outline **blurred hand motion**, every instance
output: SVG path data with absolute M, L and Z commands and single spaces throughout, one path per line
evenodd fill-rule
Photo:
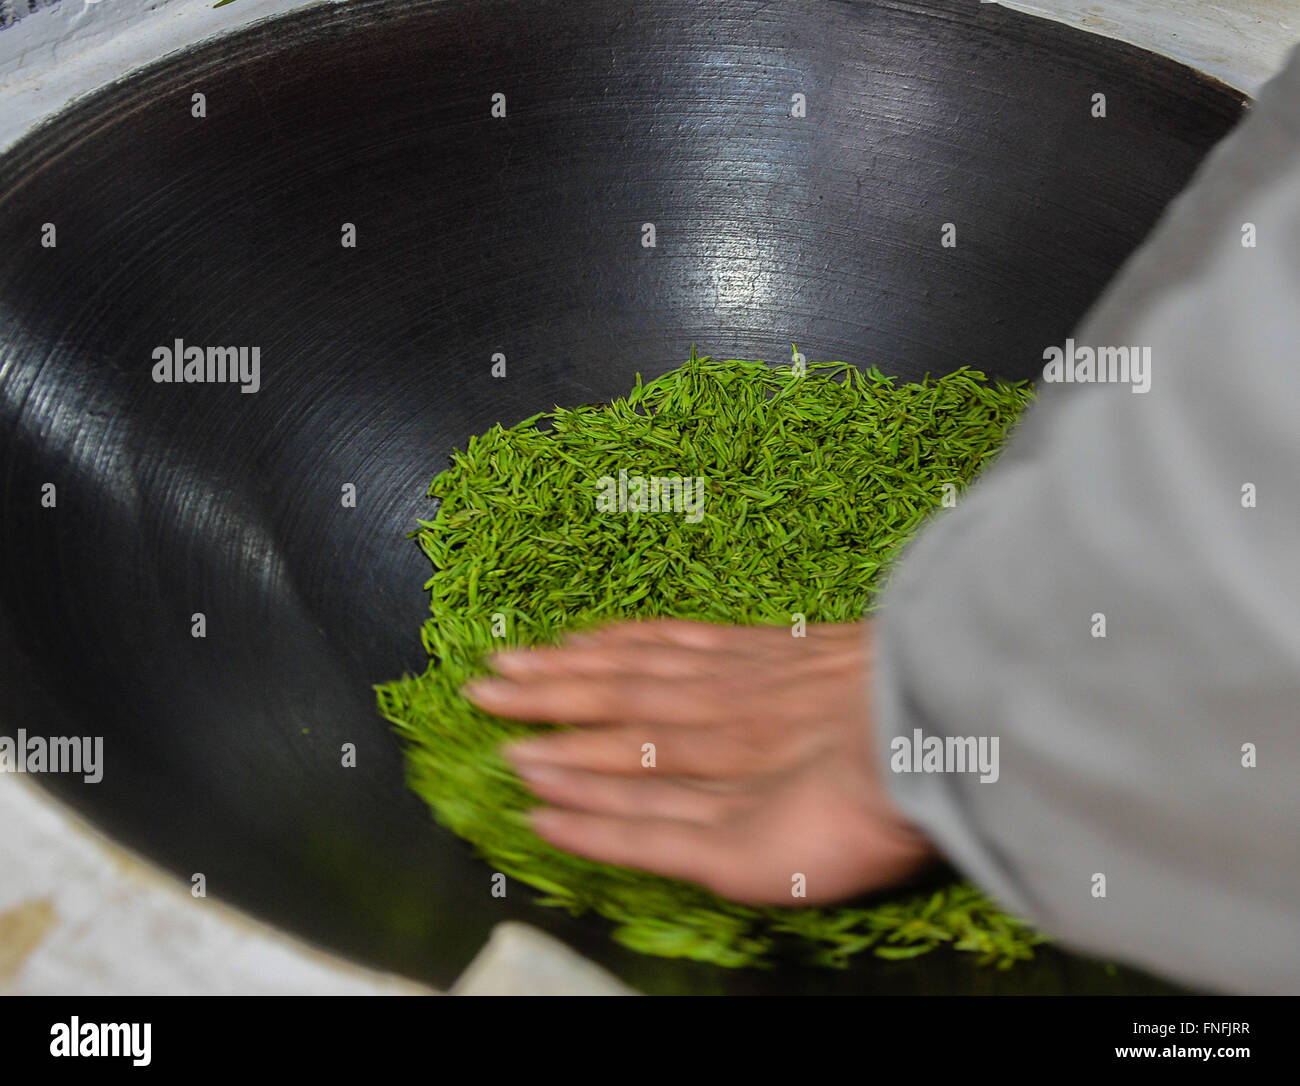
M 466 684 L 465 695 L 486 711 L 517 720 L 574 726 L 509 746 L 504 753 L 545 806 L 533 812 L 534 829 L 555 846 L 586 857 L 698 883 L 729 899 L 748 904 L 823 904 L 900 882 L 937 857 L 933 846 L 896 811 L 880 779 L 875 752 L 870 690 L 874 641 L 870 623 L 810 626 L 801 638 L 785 627 L 729 627 L 679 620 L 623 622 L 570 638 L 556 646 L 507 651 L 490 658 L 498 676 Z

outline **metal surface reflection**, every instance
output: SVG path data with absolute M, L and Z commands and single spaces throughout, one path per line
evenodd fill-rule
M 404 535 L 429 508 L 420 495 L 451 449 L 476 431 L 558 405 L 607 399 L 685 359 L 692 342 L 711 355 L 840 359 L 910 377 L 969 364 L 1015 378 L 1035 371 L 1043 345 L 1060 341 L 1211 146 L 1238 118 L 1240 95 L 1136 49 L 963 0 L 896 3 L 532 4 L 380 1 L 313 8 L 187 53 L 84 101 L 0 160 L 0 394 L 3 488 L 0 660 L 5 729 L 105 736 L 103 783 L 44 781 L 106 830 L 185 877 L 203 871 L 210 891 L 340 952 L 445 986 L 502 918 L 544 925 L 646 991 L 953 991 L 1154 990 L 1155 983 L 1051 954 L 1012 975 L 981 972 L 949 955 L 902 963 L 862 962 L 850 973 L 735 973 L 635 956 L 609 943 L 601 926 L 488 893 L 488 872 L 404 790 L 399 749 L 374 710 L 369 685 L 421 665 L 424 561 Z M 178 338 L 190 344 L 260 346 L 260 387 L 153 382 L 151 351 Z M 1108 120 L 1091 119 L 1088 96 L 1100 86 L 1114 103 Z M 938 246 L 942 223 L 958 223 L 958 249 Z M 341 744 L 357 744 L 357 769 L 340 768 Z M 507 118 L 489 117 L 490 95 L 507 94 Z M 508 379 L 488 375 L 495 351 L 508 357 Z M 789 116 L 793 92 L 807 94 L 808 117 Z M 357 225 L 357 248 L 340 246 L 342 223 Z M 57 248 L 40 246 L 43 223 L 57 224 Z M 644 222 L 656 223 L 657 247 L 639 244 Z M 193 92 L 207 95 L 207 117 L 191 116 Z M 57 506 L 41 506 L 42 484 L 56 484 Z M 356 485 L 355 510 L 338 500 L 344 483 Z M 194 614 L 206 616 L 206 638 L 190 636 Z

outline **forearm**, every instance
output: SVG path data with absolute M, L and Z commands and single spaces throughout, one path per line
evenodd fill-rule
M 1136 394 L 1126 385 L 1046 385 L 999 462 L 906 552 L 879 618 L 878 753 L 887 767 L 894 736 L 999 736 L 1000 779 L 982 783 L 974 773 L 885 773 L 898 806 L 978 882 L 1070 945 L 1149 966 L 1192 983 L 1243 991 L 1300 991 L 1300 723 L 1300 575 L 1295 567 L 1300 524 L 1300 65 L 1295 57 L 1249 118 L 1215 152 L 1074 337 L 1080 345 L 1152 347 L 1152 389 Z M 1258 247 L 1242 246 L 1244 223 L 1256 225 Z M 1242 764 L 1247 743 L 1259 752 L 1254 769 Z

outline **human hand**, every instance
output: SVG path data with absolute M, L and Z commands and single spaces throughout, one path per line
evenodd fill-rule
M 871 624 L 811 625 L 800 639 L 784 627 L 729 627 L 679 620 L 623 622 L 570 638 L 560 645 L 498 653 L 490 659 L 500 677 L 466 683 L 464 694 L 488 712 L 520 720 L 570 724 L 576 728 L 513 744 L 504 752 L 535 794 L 552 805 L 532 812 L 534 830 L 557 847 L 586 857 L 698 883 L 731 900 L 751 904 L 817 904 L 840 900 L 903 880 L 937 856 L 932 846 L 893 806 L 877 767 L 869 690 L 873 657 Z M 805 876 L 806 897 L 792 895 L 796 874 Z M 654 765 L 647 766 L 646 744 L 653 744 Z

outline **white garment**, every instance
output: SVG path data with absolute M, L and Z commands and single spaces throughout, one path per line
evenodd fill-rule
M 972 879 L 1066 945 L 1199 986 L 1252 993 L 1300 992 L 1300 54 L 1298 49 L 1240 124 L 1214 151 L 1075 333 L 1079 345 L 1152 347 L 1151 389 L 1142 394 L 1123 384 L 1044 384 L 999 459 L 951 510 L 939 514 L 906 551 L 879 614 L 875 690 L 879 749 L 895 801 Z M 926 736 L 999 736 L 1000 776 L 993 784 L 962 773 L 897 773 L 890 771 L 891 741 L 919 729 Z M 1257 246 L 1243 246 L 1243 224 L 1255 224 Z M 1245 744 L 1255 744 L 1257 767 L 1243 767 Z M 1245 484 L 1255 486 L 1257 507 L 1243 506 Z

